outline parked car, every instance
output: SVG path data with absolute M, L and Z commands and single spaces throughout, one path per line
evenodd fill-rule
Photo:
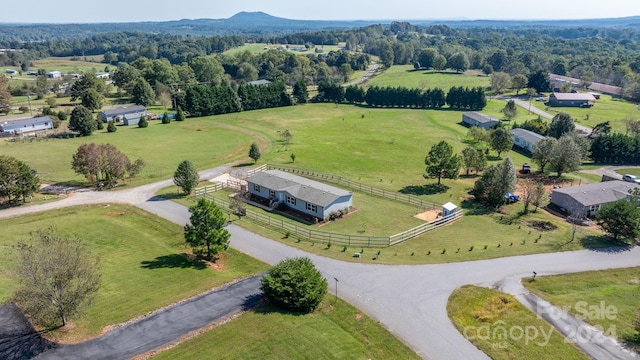
M 541 102 L 547 102 L 547 98 L 545 97 L 538 97 L 534 100 Z
M 581 106 L 579 107 L 584 108 L 588 108 L 593 107 L 593 104 L 589 103 L 584 103 L 579 105 Z
M 629 174 L 625 174 L 624 176 L 623 174 L 622 180 L 629 182 L 636 183 L 636 184 L 640 184 L 640 180 L 637 176 Z
M 524 174 L 528 174 L 532 171 L 531 170 L 529 163 L 524 163 L 522 166 L 521 173 Z
M 512 193 L 508 193 L 505 195 L 505 199 L 507 203 L 512 203 L 516 202 L 520 200 L 520 196 Z

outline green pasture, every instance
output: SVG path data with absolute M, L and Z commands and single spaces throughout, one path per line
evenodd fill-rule
M 577 123 L 589 127 L 593 127 L 599 123 L 610 121 L 613 131 L 622 133 L 626 133 L 626 125 L 625 120 L 636 120 L 640 118 L 640 110 L 632 103 L 625 100 L 613 98 L 607 95 L 602 95 L 599 100 L 596 100 L 593 107 L 589 108 L 569 107 L 547 107 L 544 103 L 533 101 L 532 105 L 553 115 L 559 112 L 564 112 L 570 114 Z
M 225 55 L 235 55 L 242 52 L 249 51 L 254 54 L 266 51 L 269 51 L 264 49 L 266 46 L 270 50 L 277 50 L 279 46 L 283 45 L 285 44 L 268 44 L 262 43 L 258 44 L 252 43 L 247 43 L 242 46 L 234 48 L 228 50 L 223 53 Z M 309 49 L 304 51 L 298 51 L 290 50 L 292 53 L 302 55 L 313 54 L 315 53 L 315 49 L 318 48 L 324 49 L 323 53 L 327 53 L 331 51 L 337 51 L 343 49 L 336 45 L 316 45 L 316 48 Z M 289 47 L 303 46 L 304 44 L 297 45 L 295 44 L 288 44 Z
M 545 321 L 526 308 L 513 297 L 495 290 L 475 286 L 467 285 L 456 290 L 449 298 L 447 309 L 448 314 L 455 327 L 475 345 L 492 359 L 589 359 L 586 355 L 573 345 L 567 342 L 562 334 Z M 543 330 L 548 337 L 547 343 Z M 528 334 L 529 336 L 518 336 L 522 334 Z
M 266 265 L 245 255 L 232 250 L 223 254 L 220 263 L 222 267 L 218 271 L 203 264 L 190 260 L 182 254 L 191 250 L 185 246 L 181 227 L 134 207 L 110 204 L 106 205 L 76 207 L 0 220 L 0 226 L 3 230 L 0 234 L 0 302 L 9 300 L 15 284 L 10 270 L 14 263 L 15 246 L 20 239 L 28 239 L 31 231 L 55 225 L 59 231 L 69 236 L 77 236 L 84 240 L 101 260 L 102 285 L 92 304 L 81 318 L 71 318 L 76 328 L 69 332 L 54 332 L 51 337 L 63 341 L 75 341 L 99 335 L 105 326 L 123 322 L 236 279 L 266 270 Z
M 602 328 L 606 335 L 615 337 L 620 341 L 633 346 L 636 350 L 640 349 L 640 338 L 634 327 L 639 308 L 638 301 L 640 294 L 640 268 L 617 269 L 548 276 L 536 277 L 535 281 L 523 281 L 524 285 L 532 292 L 555 305 L 568 310 L 571 314 L 581 317 L 586 322 Z
M 423 70 L 415 71 L 412 65 L 396 65 L 386 70 L 375 77 L 368 82 L 368 86 L 391 86 L 395 87 L 402 86 L 410 88 L 417 88 L 426 89 L 438 87 L 446 91 L 452 87 L 456 86 L 473 87 L 488 87 L 490 83 L 489 77 L 477 71 L 471 70 L 464 73 L 457 73 L 454 71 L 445 71 Z
M 207 358 L 214 354 L 217 359 L 320 359 L 327 358 L 350 359 L 419 359 L 416 354 L 375 321 L 363 314 L 357 309 L 342 300 L 335 301 L 333 295 L 327 295 L 316 310 L 310 314 L 296 314 L 283 311 L 267 303 L 262 304 L 232 321 L 214 328 L 171 349 L 154 356 L 153 359 L 188 359 Z
M 638 167 L 634 168 L 626 168 L 616 169 L 615 172 L 621 175 L 628 174 L 634 175 L 636 176 L 640 176 L 640 168 L 636 168 Z

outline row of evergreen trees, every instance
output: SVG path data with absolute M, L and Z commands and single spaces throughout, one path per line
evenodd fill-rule
M 338 84 L 327 82 L 323 82 L 318 85 L 318 94 L 313 100 L 317 102 L 352 103 L 366 103 L 371 106 L 378 107 L 392 107 L 438 109 L 442 108 L 445 104 L 455 110 L 481 110 L 487 105 L 484 89 L 480 87 L 469 88 L 459 87 L 452 87 L 447 94 L 440 88 L 421 90 L 416 88 L 398 87 L 381 87 L 373 86 L 366 91 L 359 86 L 350 86 L 345 88 Z
M 236 112 L 244 110 L 253 110 L 267 108 L 279 107 L 292 105 L 291 97 L 287 93 L 284 83 L 276 83 L 261 85 L 254 85 L 244 84 L 239 87 L 237 92 L 227 85 L 219 85 L 213 86 L 201 85 L 197 85 L 187 88 L 184 98 L 179 105 L 192 116 L 196 117 Z
M 629 135 L 617 133 L 611 134 L 603 134 L 594 138 L 591 144 L 591 157 L 596 163 L 619 164 L 640 164 L 640 137 L 635 135 Z

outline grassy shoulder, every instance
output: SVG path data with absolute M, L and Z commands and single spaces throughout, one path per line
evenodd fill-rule
M 532 292 L 559 307 L 566 309 L 572 314 L 582 318 L 586 322 L 600 327 L 619 340 L 633 346 L 636 350 L 640 350 L 640 338 L 634 327 L 634 323 L 638 309 L 638 297 L 640 293 L 640 267 L 631 268 L 584 272 L 571 274 L 537 277 L 534 282 L 523 282 L 524 286 Z
M 336 304 L 333 295 L 328 295 L 313 313 L 302 315 L 283 311 L 266 302 L 245 313 L 235 320 L 210 330 L 171 349 L 158 354 L 154 359 L 192 359 L 210 357 L 213 353 L 217 359 L 294 359 L 298 358 L 311 359 L 333 358 L 352 359 L 419 359 L 416 354 L 375 321 L 340 299 Z
M 458 289 L 451 294 L 447 307 L 447 312 L 455 327 L 471 342 L 493 359 L 589 359 L 586 355 L 570 343 L 566 342 L 564 337 L 548 323 L 538 317 L 522 305 L 513 297 L 495 290 L 468 285 Z
M 61 233 L 82 238 L 101 259 L 102 285 L 93 302 L 86 310 L 82 317 L 70 320 L 76 328 L 68 332 L 53 331 L 47 335 L 57 341 L 73 342 L 99 335 L 107 325 L 121 323 L 234 280 L 260 272 L 268 268 L 265 264 L 238 252 L 231 250 L 222 255 L 217 268 L 213 268 L 191 260 L 183 254 L 191 250 L 185 246 L 181 227 L 131 206 L 111 204 L 98 206 L 83 206 L 24 216 L 0 221 L 0 226 L 3 230 L 0 236 L 0 301 L 7 301 L 16 287 L 11 273 L 14 247 L 20 239 L 27 239 L 29 232 L 55 224 Z

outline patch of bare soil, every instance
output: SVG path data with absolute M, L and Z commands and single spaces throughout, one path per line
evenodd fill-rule
M 210 261 L 199 258 L 195 255 L 191 253 L 183 253 L 183 255 L 194 261 L 199 261 L 203 262 L 209 267 L 217 271 L 221 272 L 225 270 L 226 268 L 226 264 L 224 260 L 226 256 L 226 254 L 221 254 L 217 257 L 215 261 Z
M 426 222 L 430 222 L 435 220 L 441 217 L 442 214 L 440 210 L 430 210 L 414 215 L 414 217 L 424 221 Z

